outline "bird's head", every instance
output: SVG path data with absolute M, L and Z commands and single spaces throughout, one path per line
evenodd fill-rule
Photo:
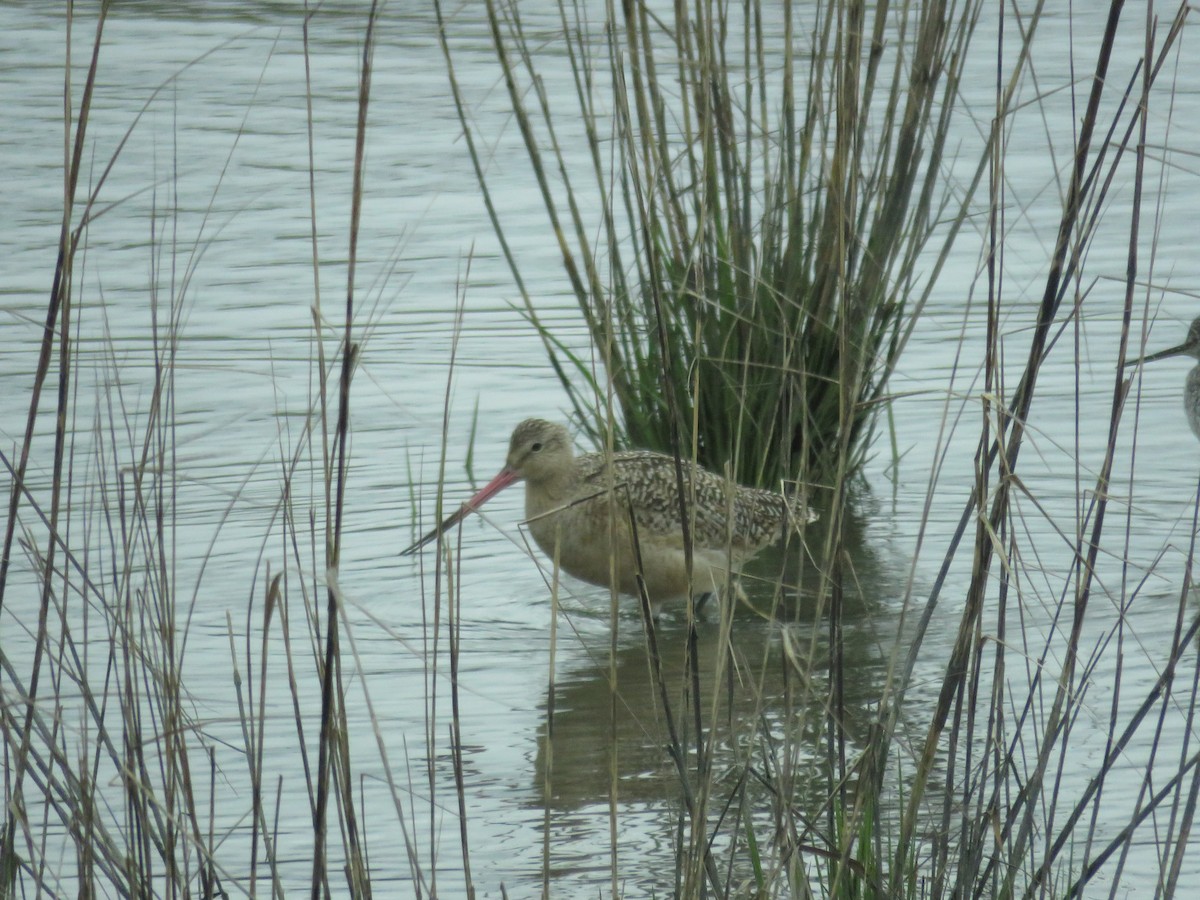
M 561 477 L 570 473 L 574 456 L 569 432 L 563 425 L 539 419 L 527 419 L 519 424 L 513 432 L 505 467 L 527 481 L 536 484 Z

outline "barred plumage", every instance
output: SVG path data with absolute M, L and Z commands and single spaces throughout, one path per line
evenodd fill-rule
M 771 491 L 741 487 L 687 460 L 681 460 L 683 488 L 693 542 L 703 546 L 718 546 L 730 541 L 735 551 L 750 553 L 780 539 L 788 508 L 782 495 Z M 608 491 L 610 475 L 616 486 L 618 498 L 632 508 L 640 533 L 666 536 L 680 531 L 679 479 L 673 458 L 649 451 L 627 451 L 614 454 L 611 467 L 606 466 L 603 453 L 588 453 L 576 459 L 576 467 L 581 483 L 602 491 Z

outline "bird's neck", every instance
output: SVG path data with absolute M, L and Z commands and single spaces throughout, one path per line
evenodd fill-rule
M 577 485 L 577 479 L 571 468 L 547 474 L 536 480 L 526 480 L 526 510 L 527 516 L 539 515 L 564 505 L 573 498 Z

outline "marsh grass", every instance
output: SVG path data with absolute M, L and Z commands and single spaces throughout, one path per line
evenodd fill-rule
M 555 680 L 563 643 L 585 639 L 550 560 L 547 576 L 552 606 L 545 737 L 538 748 L 543 800 L 541 870 L 523 886 L 556 895 L 560 848 L 552 796 L 581 748 L 606 758 L 582 796 L 607 801 L 609 845 L 596 851 L 611 897 L 661 890 L 682 897 L 1089 896 L 1105 877 L 1118 886 L 1141 843 L 1153 841 L 1158 895 L 1178 895 L 1196 866 L 1187 852 L 1200 785 L 1195 729 L 1197 616 L 1190 596 L 1192 545 L 1170 578 L 1179 588 L 1170 640 L 1155 649 L 1156 675 L 1139 686 L 1121 680 L 1140 584 L 1115 591 L 1097 581 L 1107 556 L 1137 566 L 1111 533 L 1114 469 L 1131 384 L 1120 372 L 1139 311 L 1146 230 L 1133 203 L 1120 344 L 1101 465 L 1076 490 L 1078 517 L 1063 526 L 1024 476 L 1042 369 L 1090 303 L 1089 248 L 1110 213 L 1111 186 L 1132 169 L 1136 194 L 1147 180 L 1148 113 L 1160 113 L 1162 76 L 1178 47 L 1186 8 L 1170 23 L 1146 26 L 1147 62 L 1123 85 L 1108 68 L 1122 21 L 1117 3 L 1085 80 L 1058 230 L 1033 320 L 1008 323 L 1030 340 L 1016 390 L 1005 392 L 1001 319 L 1010 307 L 1000 259 L 1005 236 L 1007 140 L 1024 53 L 996 88 L 996 114 L 982 168 L 989 194 L 978 291 L 987 295 L 987 354 L 972 401 L 982 406 L 974 484 L 928 485 L 961 494 L 965 506 L 927 596 L 914 567 L 905 604 L 890 617 L 859 515 L 840 503 L 746 578 L 761 618 L 726 603 L 705 621 L 686 613 L 655 623 L 643 595 L 637 642 L 618 598 L 600 615 L 610 631 L 595 654 L 594 698 Z M 469 895 L 498 881 L 479 861 L 468 747 L 473 726 L 460 707 L 464 621 L 460 545 L 448 538 L 421 574 L 427 766 L 415 765 L 374 704 L 391 685 L 364 665 L 341 585 L 353 378 L 366 334 L 354 276 L 377 11 L 364 22 L 345 306 L 332 334 L 318 264 L 313 268 L 314 391 L 302 435 L 278 451 L 281 570 L 271 568 L 265 542 L 246 569 L 252 597 L 242 622 L 225 617 L 234 691 L 215 712 L 186 682 L 197 590 L 181 584 L 175 379 L 187 298 L 186 281 L 152 299 L 147 392 L 126 392 L 117 352 L 109 347 L 104 392 L 94 398 L 79 389 L 80 279 L 104 174 L 84 190 L 88 113 L 100 63 L 107 6 L 100 6 L 89 68 L 71 127 L 60 245 L 20 448 L 2 458 L 12 478 L 0 581 L 0 677 L 5 801 L 0 844 L 0 895 L 283 896 L 303 865 L 306 894 L 366 896 L 396 887 L 377 883 L 372 849 L 398 830 L 412 896 Z M 757 287 L 764 251 L 747 243 L 746 204 L 699 222 L 674 193 L 690 158 L 643 142 L 651 131 L 626 123 L 615 131 L 653 178 L 618 177 L 614 195 L 648 217 L 628 232 L 599 232 L 621 253 L 648 238 L 656 266 L 627 281 L 654 296 L 686 295 L 700 311 L 673 339 L 664 330 L 636 346 L 659 368 L 677 363 L 669 341 L 689 339 L 690 362 L 670 416 L 694 447 L 732 445 L 688 431 L 711 393 L 699 372 L 723 304 L 785 295 L 779 284 Z M 846 494 L 871 412 L 855 427 L 846 410 L 882 398 L 886 376 L 922 301 L 856 326 L 879 330 L 884 362 L 850 326 L 848 286 L 912 281 L 911 235 L 864 262 L 889 193 L 855 197 L 861 256 L 831 291 L 833 340 L 861 342 L 849 375 L 854 397 L 839 400 L 834 493 Z M 636 790 L 616 761 L 638 751 L 656 757 L 672 845 L 672 871 L 629 874 L 650 858 L 623 844 L 624 797 Z M 702 207 L 715 207 L 725 191 L 760 204 L 782 185 L 761 162 L 752 192 L 744 162 L 714 161 Z M 1045 584 L 1026 516 L 1047 516 L 1074 562 Z M 603 46 L 626 67 L 634 45 L 647 79 L 649 14 L 644 8 Z M 1100 709 L 1103 748 L 1087 777 L 1078 777 L 1079 724 Z M 620 115 L 663 115 L 663 91 L 618 90 Z M 931 659 L 929 631 L 946 623 L 946 604 L 958 612 L 947 659 Z M 601 400 L 622 395 L 607 350 L 603 373 L 581 366 Z M 813 45 L 849 77 L 833 17 Z M 201 249 L 156 239 L 154 272 L 177 255 L 195 265 Z M 691 133 L 734 156 L 759 138 L 722 142 L 715 123 Z M 967 589 L 949 605 L 950 568 L 969 554 Z M 808 184 L 805 228 L 834 215 Z M 820 239 L 791 276 L 814 287 Z M 863 106 L 845 122 L 859 151 L 868 144 Z M 733 115 L 719 87 L 692 112 Z M 301 796 L 309 821 L 285 821 L 284 792 Z M 649 334 L 643 321 L 618 334 L 612 319 L 608 346 Z M 739 354 L 734 386 L 749 401 L 750 371 Z M 13 616 L 14 591 L 34 597 L 30 619 Z M 680 69 L 683 85 L 712 61 L 701 54 Z M 920 541 L 941 551 L 943 537 L 923 518 Z M 687 265 L 672 270 L 672 240 L 684 235 Z M 907 231 L 922 205 L 893 201 Z M 451 802 L 436 761 L 442 747 L 453 779 Z M 886 640 L 863 634 L 872 615 L 885 619 Z M 520 21 L 495 7 L 492 24 L 519 31 Z M 349 716 L 353 689 L 366 709 L 365 725 Z M 896 172 L 870 155 L 854 171 Z M 614 298 L 623 287 L 580 264 Z M 380 785 L 391 808 L 360 799 Z M 1125 777 L 1119 809 L 1110 800 L 1118 773 Z M 427 821 L 416 813 L 421 788 L 429 797 Z M 792 336 L 810 350 L 820 340 L 806 331 Z M 874 145 L 895 163 L 900 143 Z M 930 160 L 914 169 L 925 192 Z M 580 85 L 596 83 L 579 56 Z M 1037 17 L 1021 24 L 1031 48 Z M 698 298 L 710 282 L 729 292 Z M 281 697 L 292 719 L 272 717 Z M 808 122 L 813 143 L 827 124 Z M 285 744 L 290 768 L 274 768 Z M 223 516 L 234 517 L 239 486 Z
M 1115 379 L 1107 451 L 1078 523 L 1074 569 L 1052 619 L 1070 622 L 1065 645 L 1026 651 L 1040 660 L 1062 652 L 1065 662 L 1052 680 L 1022 659 L 1025 679 L 1010 674 L 1010 605 L 1021 592 L 1021 545 L 1011 504 L 1025 428 L 1052 339 L 1071 329 L 1088 294 L 1083 268 L 1114 180 L 1127 171 L 1158 76 L 1176 46 L 1186 6 L 1160 31 L 1148 24 L 1146 64 L 1122 90 L 1109 82 L 1109 57 L 1124 20 L 1114 2 L 1086 88 L 1062 194 L 1063 211 L 1020 382 L 1006 401 L 999 326 L 1006 299 L 1001 261 L 1007 229 L 1006 144 L 1041 16 L 1040 5 L 1020 25 L 1015 52 L 998 43 L 994 117 L 977 167 L 966 183 L 945 189 L 946 143 L 979 6 L 932 5 L 895 11 L 842 2 L 819 8 L 808 47 L 806 91 L 797 91 L 793 8 L 785 5 L 782 51 L 765 48 L 761 6 L 678 5 L 661 19 L 646 5 L 607 6 L 603 19 L 588 19 L 577 6 L 559 5 L 559 51 L 574 82 L 576 104 L 554 108 L 544 82 L 563 73 L 543 47 L 546 23 L 529 30 L 516 4 L 488 3 L 493 50 L 565 273 L 591 338 L 591 358 L 540 324 L 540 302 L 527 289 L 460 93 L 455 94 L 485 200 L 530 321 L 538 329 L 579 425 L 602 447 L 626 442 L 691 457 L 744 483 L 779 484 L 804 473 L 833 487 L 825 525 L 806 536 L 816 581 L 809 600 L 829 631 L 786 654 L 797 673 L 827 664 L 828 683 L 802 678 L 800 710 L 821 709 L 818 691 L 829 691 L 822 723 L 797 714 L 796 733 L 822 735 L 828 796 L 815 819 L 783 804 L 769 836 L 756 838 L 754 818 L 726 819 L 728 807 L 749 808 L 753 772 L 774 796 L 791 796 L 782 767 L 765 779 L 758 760 L 775 758 L 768 734 L 751 725 L 738 736 L 752 747 L 735 791 L 716 804 L 713 745 L 721 728 L 701 698 L 723 691 L 725 662 L 702 687 L 693 626 L 688 631 L 683 690 L 658 697 L 669 723 L 667 750 L 680 779 L 678 896 L 728 895 L 735 872 L 765 895 L 915 896 L 1079 893 L 1162 802 L 1171 802 L 1171 837 L 1182 847 L 1191 823 L 1195 757 L 1187 757 L 1106 848 L 1093 845 L 1103 779 L 1166 688 L 1160 679 L 1123 732 L 1111 724 L 1109 753 L 1091 785 L 1071 802 L 1062 798 L 1073 724 L 1088 683 L 1078 647 L 1088 617 L 1127 382 Z M 892 373 L 981 182 L 989 192 L 979 288 L 987 297 L 988 355 L 981 367 L 984 408 L 976 481 L 930 596 L 897 640 L 875 719 L 866 736 L 846 732 L 844 604 L 856 574 L 846 566 L 846 488 L 863 461 Z M 895 745 L 913 675 L 947 575 L 974 523 L 967 599 L 925 733 L 912 747 Z M 1163 678 L 1167 680 L 1191 645 L 1184 590 Z M 1129 228 L 1129 272 L 1136 272 L 1141 232 L 1136 212 Z M 647 615 L 648 651 L 662 687 L 661 650 Z M 1123 317 L 1124 348 L 1138 285 L 1130 275 Z M 904 786 L 899 813 L 878 798 L 895 782 Z M 1170 894 L 1181 864 L 1174 855 L 1160 885 Z M 731 849 L 723 867 L 711 857 L 722 833 Z M 1083 836 L 1074 829 L 1090 813 L 1093 827 Z M 1138 209 L 1144 157 L 1135 166 Z M 932 777 L 946 782 L 930 797 Z
M 106 181 L 142 116 L 136 117 L 93 183 L 84 188 L 92 98 L 99 76 L 110 4 L 98 7 L 86 76 L 77 98 L 71 56 L 80 20 L 69 15 L 64 88 L 70 119 L 63 224 L 22 444 L 15 459 L 3 456 L 11 481 L 0 575 L 0 610 L 8 601 L 16 546 L 41 597 L 25 649 L 9 629 L 1 646 L 6 803 L 0 842 L 0 896 L 22 895 L 30 889 L 51 894 L 213 897 L 264 889 L 280 897 L 279 809 L 285 778 L 264 768 L 268 698 L 281 689 L 291 696 L 298 759 L 311 816 L 312 896 L 371 892 L 350 759 L 341 622 L 344 612 L 337 581 L 342 541 L 351 379 L 357 360 L 355 263 L 376 6 L 365 17 L 344 327 L 327 349 L 318 272 L 314 262 L 315 392 L 305 430 L 289 456 L 280 446 L 281 494 L 274 513 L 283 520 L 285 553 L 301 572 L 322 573 L 298 582 L 268 568 L 244 623 L 226 618 L 236 709 L 206 721 L 183 677 L 196 598 L 177 578 L 181 547 L 177 509 L 175 378 L 190 281 L 207 240 L 202 229 L 193 246 L 179 245 L 171 214 L 154 205 L 149 320 L 149 382 L 144 393 L 126 388 L 125 361 L 110 344 L 96 398 L 81 393 L 76 376 L 84 299 L 74 275 L 83 266 L 96 220 L 123 202 L 99 204 Z M 227 802 L 222 721 L 236 721 L 250 797 Z M 323 482 L 320 524 L 296 506 L 295 479 L 312 462 Z M 27 481 L 31 452 L 51 441 L 49 477 Z M 286 686 L 270 678 L 280 666 L 269 647 L 284 645 Z M 307 653 L 292 654 L 304 639 L 293 633 L 295 609 L 302 609 Z M 318 684 L 319 716 L 312 721 L 302 696 Z M 236 871 L 222 865 L 222 850 L 234 838 Z M 46 418 L 56 423 L 51 439 L 37 433 Z M 245 481 L 233 491 L 225 518 L 236 505 Z M 145 109 L 171 82 L 150 92 Z M 51 404 L 42 397 L 47 384 L 56 391 Z M 383 751 L 384 774 L 395 786 Z
M 861 470 L 888 381 L 948 250 L 964 223 L 978 180 L 954 186 L 942 166 L 962 73 L 980 7 L 970 2 L 893 7 L 844 2 L 814 6 L 683 4 L 659 12 L 644 4 L 609 4 L 601 17 L 570 3 L 556 7 L 560 34 L 555 54 L 539 53 L 546 23 L 527 33 L 518 4 L 488 2 L 493 48 L 563 268 L 595 350 L 591 358 L 572 349 L 540 322 L 542 301 L 530 294 L 506 235 L 506 218 L 490 199 L 492 178 L 460 96 L 459 108 L 489 211 L 530 321 L 538 330 L 579 425 L 600 446 L 611 427 L 619 444 L 683 452 L 743 483 L 773 486 L 803 478 L 827 484 Z M 574 105 L 568 92 L 547 93 L 547 78 L 573 81 Z

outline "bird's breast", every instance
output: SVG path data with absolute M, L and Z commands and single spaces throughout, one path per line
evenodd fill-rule
M 526 500 L 526 525 L 533 539 L 545 554 L 573 576 L 594 584 L 609 585 L 615 581 L 624 590 L 631 581 L 633 568 L 632 538 L 627 507 L 612 500 L 611 492 L 600 495 L 561 498 L 544 491 L 529 491 Z

